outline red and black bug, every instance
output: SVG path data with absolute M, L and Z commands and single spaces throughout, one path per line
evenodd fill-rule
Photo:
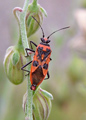
M 70 27 L 65 27 L 55 31 L 52 33 L 47 37 L 45 37 L 44 32 L 41 26 L 37 20 L 32 16 L 32 17 L 39 25 L 42 31 L 43 37 L 42 36 L 41 41 L 39 45 L 38 46 L 32 41 L 30 41 L 31 49 L 27 48 L 26 49 L 27 57 L 28 55 L 28 51 L 34 52 L 34 55 L 33 60 L 28 63 L 21 68 L 23 71 L 28 71 L 26 72 L 30 73 L 31 89 L 31 90 L 35 91 L 37 86 L 40 85 L 43 80 L 49 79 L 50 75 L 49 76 L 48 66 L 49 68 L 49 63 L 52 59 L 50 58 L 51 54 L 51 52 L 52 52 L 49 44 L 50 40 L 49 39 L 51 35 L 58 31 L 69 28 Z M 33 63 L 31 65 L 31 70 L 29 71 L 25 69 L 24 69 L 27 65 L 31 64 L 29 63 Z M 32 45 L 32 44 L 36 47 L 36 51 L 33 50 Z M 47 74 L 47 78 L 45 78 L 46 76 Z

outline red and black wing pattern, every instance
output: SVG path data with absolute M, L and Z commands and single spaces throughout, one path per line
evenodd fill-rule
M 33 61 L 31 66 L 30 77 L 31 84 L 33 85 L 33 84 L 37 86 L 43 81 L 48 71 L 48 68 L 50 60 L 51 51 L 49 47 L 43 48 L 44 46 L 43 45 L 39 45 L 36 50 L 35 53 L 34 58 L 33 56 Z M 49 55 L 48 53 L 47 55 L 48 51 L 50 51 Z

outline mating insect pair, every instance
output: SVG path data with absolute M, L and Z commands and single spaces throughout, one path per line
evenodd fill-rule
M 34 52 L 34 55 L 33 60 L 28 63 L 21 68 L 22 70 L 27 72 L 30 73 L 31 89 L 31 90 L 35 91 L 37 86 L 40 85 L 43 80 L 49 79 L 50 75 L 49 76 L 48 66 L 49 68 L 49 63 L 52 59 L 50 58 L 51 54 L 51 52 L 52 52 L 49 44 L 50 40 L 49 39 L 51 35 L 58 31 L 69 28 L 69 26 L 67 27 L 65 27 L 55 31 L 52 33 L 46 38 L 44 34 L 44 32 L 41 26 L 37 20 L 32 16 L 32 17 L 39 25 L 42 31 L 43 37 L 42 36 L 41 41 L 39 45 L 38 46 L 32 41 L 30 41 L 31 49 L 27 48 L 26 49 L 27 57 L 28 55 L 28 51 Z M 29 65 L 30 63 L 31 65 L 31 70 L 29 71 L 25 69 L 24 68 Z M 32 44 L 36 47 L 36 51 L 33 50 L 32 45 Z M 46 76 L 47 74 L 47 78 L 45 78 Z

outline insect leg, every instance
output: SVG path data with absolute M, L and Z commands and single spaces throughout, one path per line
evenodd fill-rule
M 43 79 L 46 80 L 50 78 L 49 71 L 47 73 L 47 78 Z
M 25 69 L 23 69 L 31 63 L 33 62 L 31 60 L 30 62 L 21 67 L 21 70 L 28 72 L 27 76 L 28 74 L 29 76 L 30 71 L 29 71 Z
M 52 60 L 52 58 L 49 59 Z
M 26 54 L 28 54 L 24 57 L 28 57 L 29 56 L 27 51 L 36 52 L 32 49 L 26 48 L 25 51 L 26 49 Z
M 29 56 L 27 51 L 30 50 L 28 51 L 35 52 L 33 49 L 32 44 L 36 47 L 38 46 L 32 41 L 30 41 L 30 43 L 31 49 L 27 48 L 25 49 L 27 54 L 28 55 L 24 57 L 28 57 Z
M 37 44 L 32 41 L 30 41 L 31 50 L 32 48 L 33 50 L 32 43 L 36 48 L 37 46 Z

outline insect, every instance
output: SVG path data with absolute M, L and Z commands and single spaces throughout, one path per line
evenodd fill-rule
M 42 82 L 44 80 L 49 79 L 50 75 L 49 76 L 48 66 L 49 68 L 49 63 L 52 59 L 51 58 L 51 53 L 52 51 L 49 44 L 50 43 L 50 39 L 49 39 L 51 35 L 58 31 L 69 28 L 69 26 L 67 27 L 62 28 L 57 30 L 52 33 L 47 37 L 45 37 L 43 29 L 37 20 L 32 16 L 32 17 L 39 25 L 42 31 L 43 37 L 42 36 L 41 41 L 39 45 L 37 47 L 36 43 L 35 43 L 32 41 L 30 41 L 31 49 L 27 48 L 25 49 L 28 57 L 28 51 L 33 52 L 34 52 L 34 54 L 33 60 L 24 65 L 21 69 L 21 70 L 29 72 L 27 73 L 30 74 L 31 88 L 30 86 L 31 90 L 35 91 L 37 86 L 39 86 Z M 29 71 L 25 69 L 24 68 L 29 65 L 30 63 L 31 65 L 31 70 Z M 32 45 L 33 44 L 36 48 L 36 50 L 34 51 Z M 46 76 L 47 74 L 47 78 L 45 78 Z

